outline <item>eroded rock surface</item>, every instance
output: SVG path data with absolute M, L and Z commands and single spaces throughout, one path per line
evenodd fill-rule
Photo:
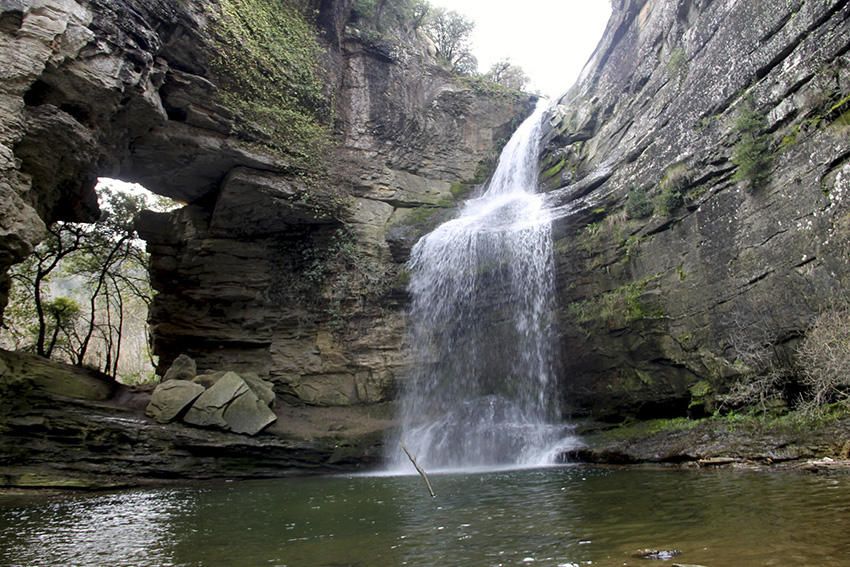
M 154 192 L 187 202 L 179 212 L 143 215 L 138 225 L 152 255 L 153 286 L 159 291 L 150 315 L 161 372 L 183 351 L 197 360 L 200 372 L 225 367 L 272 377 L 279 392 L 297 402 L 342 405 L 381 402 L 391 397 L 402 361 L 403 257 L 391 256 L 386 237 L 391 227 L 412 224 L 421 233 L 426 219 L 451 208 L 481 177 L 519 120 L 531 110 L 531 97 L 482 89 L 449 74 L 435 62 L 421 33 L 402 20 L 372 21 L 351 2 L 274 2 L 255 0 L 236 7 L 231 0 L 190 3 L 132 0 L 20 0 L 2 4 L 0 36 L 0 204 L 0 274 L 27 254 L 51 221 L 96 219 L 93 183 L 99 174 L 139 182 Z M 324 92 L 302 103 L 303 115 L 323 118 L 330 137 L 320 156 L 303 155 L 303 147 L 268 128 L 279 116 L 263 112 L 264 90 L 281 79 L 263 44 L 254 49 L 243 41 L 225 41 L 239 33 L 239 22 L 265 17 L 270 11 L 284 13 L 302 52 L 320 51 L 316 74 Z M 239 97 L 232 97 L 233 67 L 265 69 L 263 84 L 239 84 Z M 294 118 L 277 131 L 282 132 L 311 132 Z M 5 301 L 7 281 L 0 282 L 0 308 Z M 257 109 L 234 103 L 256 101 Z
M 153 417 L 158 423 L 169 423 L 176 419 L 181 413 L 192 405 L 195 400 L 205 392 L 205 388 L 199 384 L 183 380 L 171 380 L 160 384 L 153 390 L 150 402 L 146 410 L 146 415 Z
M 378 463 L 383 435 L 393 422 L 386 418 L 387 409 L 373 410 L 374 415 L 360 408 L 344 408 L 344 413 L 328 413 L 319 408 L 281 406 L 276 410 L 281 417 L 256 436 L 243 435 L 265 425 L 265 421 L 243 415 L 241 406 L 224 415 L 230 420 L 233 432 L 174 423 L 160 423 L 144 415 L 144 409 L 151 401 L 165 411 L 174 412 L 177 406 L 156 401 L 157 395 L 133 390 L 97 377 L 84 370 L 22 353 L 0 352 L 0 486 L 101 489 L 178 479 L 279 477 L 291 474 L 327 473 L 356 469 Z M 173 389 L 205 389 L 202 385 L 190 381 L 174 380 L 160 384 L 160 388 Z M 266 401 L 260 401 L 266 413 L 270 411 Z
M 740 2 L 628 0 L 618 2 L 604 37 L 579 83 L 561 99 L 551 117 L 540 168 L 559 218 L 555 223 L 560 312 L 562 393 L 568 412 L 610 418 L 683 416 L 748 372 L 742 351 L 772 348 L 781 360 L 793 356 L 796 343 L 814 316 L 850 290 L 848 177 L 850 173 L 850 58 L 850 5 L 842 1 L 763 0 Z M 743 136 L 738 121 L 746 113 L 762 121 L 768 149 L 762 160 L 768 182 L 758 187 L 735 177 L 734 149 Z M 645 194 L 651 213 L 645 218 L 628 218 L 629 190 Z

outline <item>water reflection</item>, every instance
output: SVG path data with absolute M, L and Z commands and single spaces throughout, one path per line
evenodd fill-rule
M 326 478 L 235 483 L 193 488 L 136 491 L 89 497 L 61 498 L 0 498 L 0 565 L 273 566 L 439 566 L 554 565 L 633 566 L 650 564 L 630 556 L 637 548 L 681 549 L 681 563 L 712 566 L 815 565 L 826 567 L 847 565 L 850 494 L 850 478 L 751 473 L 611 470 L 576 467 L 469 475 L 436 475 L 432 481 L 439 497 L 431 500 L 418 477 Z
M 181 491 L 140 491 L 89 497 L 59 499 L 40 506 L 21 505 L 2 510 L 0 557 L 7 565 L 155 565 L 166 566 L 175 565 L 170 544 L 177 536 L 172 530 L 172 518 L 191 515 L 193 499 Z

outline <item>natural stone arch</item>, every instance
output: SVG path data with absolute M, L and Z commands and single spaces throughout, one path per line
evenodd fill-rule
M 481 164 L 493 159 L 497 144 L 530 109 L 528 97 L 474 91 L 435 66 L 414 31 L 398 30 L 409 42 L 401 54 L 372 46 L 343 31 L 350 17 L 351 2 L 320 2 L 316 24 L 324 29 L 326 85 L 334 94 L 338 134 L 323 161 L 333 166 L 320 183 L 304 184 L 285 155 L 233 135 L 238 117 L 221 103 L 209 58 L 218 46 L 210 29 L 210 12 L 193 4 L 134 0 L 21 0 L 18 18 L 7 16 L 2 32 L 26 58 L 14 80 L 0 86 L 0 123 L 10 125 L 4 142 L 3 192 L 21 206 L 4 218 L 9 236 L 0 241 L 0 270 L 21 259 L 38 239 L 39 228 L 57 220 L 94 220 L 94 180 L 103 175 L 141 184 L 152 191 L 190 204 L 178 213 L 143 215 L 138 225 L 151 250 L 153 283 L 160 293 L 150 316 L 162 367 L 186 350 L 205 368 L 228 367 L 254 370 L 278 379 L 279 389 L 309 403 L 336 405 L 387 399 L 403 364 L 401 348 L 403 291 L 394 276 L 404 259 L 404 244 L 390 253 L 386 231 L 416 222 L 413 230 L 401 230 L 407 240 L 424 227 L 418 220 L 449 208 L 474 179 Z M 292 272 L 303 271 L 303 250 L 324 253 L 339 245 L 338 230 L 343 229 L 358 260 L 381 271 L 381 305 L 360 282 L 345 290 L 346 334 L 333 331 L 335 315 L 320 292 L 294 300 L 288 292 L 296 284 Z M 411 213 L 424 207 L 427 215 Z

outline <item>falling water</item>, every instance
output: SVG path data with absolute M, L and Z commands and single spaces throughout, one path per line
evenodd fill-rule
M 543 197 L 537 194 L 540 127 L 546 108 L 542 101 L 533 114 L 519 127 L 503 150 L 496 171 L 482 196 L 467 201 L 458 217 L 438 227 L 414 246 L 409 264 L 412 303 L 409 314 L 414 361 L 412 373 L 403 394 L 401 439 L 421 464 L 430 469 L 461 469 L 548 464 L 565 441 L 565 429 L 559 426 L 553 370 L 554 356 L 554 273 L 551 225 Z M 392 457 L 398 466 L 404 457 L 396 454 Z

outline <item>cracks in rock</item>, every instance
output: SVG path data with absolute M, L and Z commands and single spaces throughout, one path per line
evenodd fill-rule
M 792 269 L 798 269 L 818 260 L 818 256 L 814 256 L 810 258 L 808 258 L 797 264 L 793 266 L 792 265 Z
M 764 35 L 759 40 L 759 44 L 762 45 L 766 43 L 780 32 L 788 23 L 800 10 L 805 2 L 799 2 L 796 7 L 789 9 L 788 13 L 780 19 L 780 21 Z
M 766 77 L 771 71 L 786 60 L 797 48 L 801 42 L 805 39 L 806 35 L 804 32 L 798 36 L 795 41 L 789 43 L 786 47 L 781 50 L 770 60 L 764 65 L 756 69 L 755 74 L 755 80 L 760 81 Z
M 774 273 L 775 270 L 771 268 L 756 276 L 746 281 L 740 288 L 746 288 L 751 287 L 757 283 L 763 280 L 769 276 Z
M 755 71 L 756 81 L 760 81 L 772 71 L 777 66 L 790 56 L 814 31 L 821 27 L 842 9 L 846 9 L 849 5 L 845 2 L 837 2 L 835 6 L 826 11 L 822 16 L 788 42 L 786 46 L 766 64 Z M 799 11 L 799 7 L 797 11 L 792 11 L 781 23 L 778 29 L 768 36 L 768 38 L 775 36 Z M 757 44 L 756 49 L 760 48 L 767 39 Z
M 763 240 L 757 245 L 749 247 L 747 248 L 756 248 L 761 247 L 765 245 L 772 240 L 777 237 L 788 232 L 788 229 L 784 229 L 774 233 Z

